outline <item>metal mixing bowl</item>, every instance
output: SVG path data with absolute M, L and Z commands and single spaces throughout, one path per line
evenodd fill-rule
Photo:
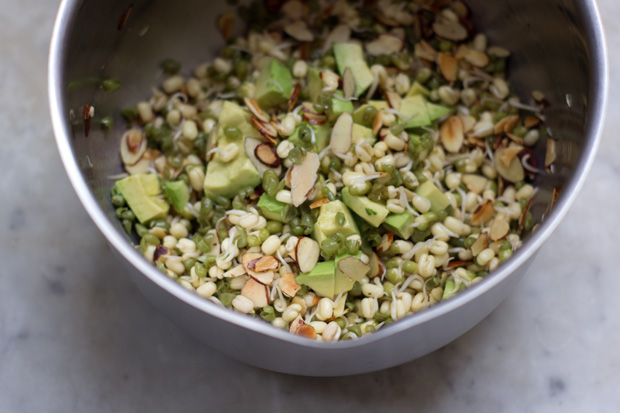
M 558 142 L 556 168 L 554 174 L 538 176 L 536 184 L 540 187 L 532 211 L 538 221 L 551 201 L 553 187 L 560 187 L 560 196 L 552 211 L 513 257 L 484 281 L 444 303 L 393 324 L 360 340 L 334 343 L 314 342 L 277 329 L 259 320 L 221 308 L 185 289 L 158 271 L 134 249 L 117 219 L 110 201 L 111 176 L 122 171 L 118 151 L 123 124 L 118 109 L 131 106 L 149 96 L 151 88 L 162 81 L 159 63 L 163 58 L 172 57 L 182 62 L 185 72 L 216 55 L 223 44 L 215 25 L 215 17 L 228 8 L 225 1 L 186 0 L 178 2 L 159 0 L 125 0 L 103 1 L 63 0 L 59 11 L 52 40 L 49 64 L 49 98 L 54 129 L 60 153 L 71 182 L 86 209 L 124 264 L 133 281 L 164 314 L 204 343 L 230 356 L 256 366 L 292 374 L 333 376 L 368 372 L 397 365 L 429 353 L 455 339 L 486 317 L 509 293 L 525 272 L 535 253 L 558 225 L 576 196 L 594 159 L 604 111 L 607 84 L 606 59 L 602 29 L 594 0 L 469 0 L 477 29 L 487 34 L 491 43 L 511 49 L 510 81 L 523 98 L 536 89 L 544 92 L 551 106 L 546 112 L 547 122 Z M 105 76 L 119 78 L 124 86 L 116 93 L 105 93 L 98 88 L 98 80 Z M 89 136 L 85 137 L 82 113 L 85 104 L 94 105 L 96 113 Z M 105 115 L 116 115 L 116 130 L 104 134 L 96 125 L 96 119 Z M 119 21 L 131 4 L 132 8 L 124 28 L 119 30 Z M 535 148 L 539 163 L 544 157 L 544 140 Z

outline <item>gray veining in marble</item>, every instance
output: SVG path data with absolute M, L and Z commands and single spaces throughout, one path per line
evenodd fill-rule
M 515 412 L 616 411 L 620 405 L 620 276 L 617 263 L 620 220 L 620 146 L 616 134 L 620 129 L 618 85 L 620 69 L 620 31 L 614 19 L 620 15 L 620 3 L 614 0 L 599 0 L 607 31 L 611 63 L 611 86 L 609 111 L 600 154 L 584 189 L 564 222 L 541 250 L 530 271 L 509 298 L 481 324 L 456 341 L 427 357 L 387 371 L 350 378 L 324 379 L 291 377 L 251 368 L 206 349 L 169 322 L 140 295 L 123 272 L 71 189 L 57 154 L 48 117 L 46 89 L 46 61 L 49 38 L 58 1 L 28 0 L 4 3 L 0 11 L 0 123 L 2 127 L 0 150 L 0 263 L 0 412 L 38 412 L 207 411 L 333 411 L 338 410 Z

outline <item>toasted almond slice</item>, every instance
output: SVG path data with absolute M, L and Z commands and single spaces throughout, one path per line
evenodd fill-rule
M 540 91 L 536 90 L 535 90 L 531 92 L 531 96 L 533 97 L 536 102 L 541 103 L 545 101 L 546 99 L 545 95 Z
M 289 99 L 288 105 L 289 113 L 293 111 L 296 105 L 300 95 L 302 89 L 300 84 L 296 84 L 292 91 L 290 96 Z
M 289 331 L 291 334 L 295 334 L 299 328 L 305 325 L 306 325 L 304 320 L 301 315 L 298 315 L 291 323 L 289 327 Z
M 531 128 L 540 124 L 540 120 L 538 117 L 534 116 L 527 116 L 524 120 L 524 126 L 528 128 Z
M 547 142 L 545 158 L 545 167 L 548 168 L 555 162 L 557 158 L 556 149 L 556 141 L 552 139 L 548 139 Z
M 336 154 L 345 154 L 350 150 L 352 143 L 353 120 L 352 115 L 348 112 L 344 112 L 338 118 L 332 130 L 330 142 L 332 152 Z
M 281 161 L 277 154 L 275 145 L 268 143 L 260 143 L 255 149 L 255 154 L 257 159 L 264 164 L 272 168 L 276 168 L 281 165 Z
M 313 125 L 321 126 L 327 123 L 327 117 L 323 115 L 320 115 L 307 112 L 304 111 L 302 115 L 303 119 L 309 123 Z
M 321 206 L 330 202 L 328 198 L 322 198 L 324 199 L 320 199 L 314 202 L 310 205 L 310 209 L 314 209 L 322 207 Z
M 276 258 L 272 256 L 265 256 L 255 261 L 252 270 L 256 272 L 260 272 L 273 271 L 278 270 L 280 262 Z
M 293 165 L 291 172 L 291 179 L 290 177 L 292 200 L 293 204 L 296 208 L 305 202 L 310 192 L 313 188 L 318 178 L 318 172 L 320 165 L 319 154 L 308 152 L 300 165 Z
M 247 253 L 242 256 L 242 264 L 246 271 L 251 270 L 250 265 L 252 262 L 258 260 L 263 257 L 263 255 L 259 253 Z
M 488 200 L 483 203 L 477 206 L 473 213 L 471 220 L 471 225 L 476 226 L 481 226 L 487 222 L 493 217 L 494 213 L 493 202 L 490 200 Z
M 273 283 L 274 277 L 274 272 L 272 271 L 258 272 L 250 270 L 247 271 L 248 275 L 254 280 L 264 285 L 269 286 Z
M 495 152 L 494 159 L 494 165 L 499 175 L 504 179 L 510 182 L 517 182 L 523 180 L 525 176 L 524 170 L 520 160 L 514 153 L 504 154 L 508 150 L 513 148 L 500 148 Z M 504 162 L 509 159 L 510 159 L 508 166 Z
M 256 117 L 252 117 L 251 120 L 252 125 L 260 132 L 260 134 L 271 142 L 275 144 L 277 142 L 276 139 L 278 135 L 277 129 L 269 123 L 262 121 Z
M 496 241 L 504 239 L 508 235 L 510 231 L 510 226 L 506 219 L 496 218 L 491 225 L 490 232 L 490 237 L 492 241 Z
M 325 40 L 323 47 L 323 53 L 327 52 L 331 48 L 334 43 L 345 43 L 349 42 L 351 35 L 351 28 L 346 24 L 341 24 L 333 29 Z
M 226 278 L 232 278 L 242 276 L 246 274 L 247 272 L 243 265 L 241 264 L 240 264 L 236 266 L 225 272 L 223 276 Z
M 499 161 L 505 165 L 503 166 L 509 167 L 514 158 L 523 150 L 523 147 L 519 146 L 513 146 L 511 147 L 503 148 L 503 152 L 502 150 L 498 155 Z
M 218 28 L 220 32 L 226 41 L 229 41 L 231 38 L 233 33 L 235 20 L 235 13 L 226 13 L 219 17 L 217 22 Z
M 304 42 L 311 42 L 314 40 L 314 36 L 307 26 L 305 22 L 301 21 L 298 21 L 293 23 L 289 24 L 284 27 L 284 31 L 290 36 L 299 41 Z
M 437 53 L 426 41 L 422 40 L 414 46 L 415 55 L 423 59 L 431 62 L 435 62 Z
M 503 118 L 499 121 L 497 123 L 494 127 L 494 134 L 510 133 L 515 127 L 519 120 L 519 115 L 511 115 Z
M 258 118 L 261 122 L 268 123 L 270 120 L 269 116 L 263 112 L 258 103 L 255 99 L 251 99 L 246 97 L 244 100 L 245 104 L 248 108 L 254 117 Z
M 391 108 L 396 110 L 399 111 L 402 103 L 402 99 L 400 95 L 399 96 L 396 92 L 390 91 L 385 91 L 384 96 L 386 101 L 390 107 Z
M 254 304 L 255 309 L 264 307 L 269 305 L 269 299 L 268 290 L 266 286 L 258 282 L 253 279 L 249 279 L 243 287 L 241 291 L 241 295 L 251 300 Z
M 151 160 L 149 159 L 145 159 L 145 157 L 143 157 L 143 158 L 133 165 L 125 165 L 125 169 L 129 174 L 134 175 L 139 175 L 146 174 L 149 172 L 149 168 L 151 164 Z
M 383 235 L 381 244 L 376 248 L 377 253 L 381 254 L 389 250 L 389 249 L 392 245 L 394 240 L 394 236 L 392 233 L 388 232 Z
M 342 81 L 343 79 L 343 94 L 345 99 L 350 99 L 355 95 L 356 87 L 355 79 L 352 71 L 350 67 L 348 67 L 344 70 Z
M 293 167 L 289 168 L 285 174 L 285 184 L 287 188 L 291 189 L 291 178 L 292 168 Z
M 341 259 L 338 263 L 338 267 L 341 272 L 350 279 L 354 281 L 361 282 L 361 281 L 371 269 L 371 267 L 363 262 L 359 259 L 353 256 L 352 256 Z
M 485 189 L 488 182 L 487 178 L 483 176 L 475 174 L 465 174 L 462 178 L 463 182 L 470 191 L 476 194 L 481 194 Z
M 400 52 L 404 45 L 403 41 L 397 37 L 393 35 L 387 34 L 383 34 L 373 41 L 369 42 L 365 44 L 365 48 L 367 53 L 372 56 L 391 55 L 391 54 Z
M 467 53 L 464 57 L 464 60 L 476 67 L 481 68 L 485 67 L 489 64 L 489 60 L 488 56 L 484 53 L 476 50 L 471 49 L 467 49 Z
M 315 330 L 313 326 L 306 324 L 305 324 L 301 326 L 296 330 L 295 335 L 296 335 L 307 338 L 312 340 L 316 340 L 317 336 L 316 330 Z
M 460 120 L 461 119 L 463 126 L 463 133 L 467 134 L 468 133 L 472 130 L 476 123 L 476 118 L 472 116 L 469 116 L 459 115 Z
M 380 110 L 373 121 L 373 125 L 372 130 L 374 135 L 376 136 L 379 132 L 381 129 L 383 125 L 383 110 Z
M 435 20 L 432 26 L 435 33 L 438 36 L 448 40 L 455 41 L 461 41 L 467 38 L 468 34 L 466 28 L 462 26 L 459 22 L 451 21 L 440 16 Z
M 457 116 L 452 116 L 442 123 L 440 130 L 440 135 L 442 144 L 447 151 L 453 153 L 458 153 L 462 146 L 464 139 L 463 121 Z
M 142 157 L 145 153 L 147 148 L 147 142 L 143 131 L 138 129 L 130 129 L 122 135 L 121 144 L 121 157 L 125 165 L 135 165 Z
M 317 241 L 311 238 L 307 237 L 303 237 L 299 239 L 296 247 L 296 251 L 297 261 L 300 271 L 306 273 L 310 272 L 314 268 L 318 261 L 320 254 L 320 247 Z
M 523 139 L 518 136 L 511 133 L 506 133 L 506 136 L 511 140 L 519 145 L 522 145 L 524 141 L 523 140 Z
M 481 251 L 487 248 L 488 244 L 488 235 L 485 233 L 481 233 L 476 240 L 472 245 L 471 249 L 472 253 L 473 256 L 477 256 Z
M 297 284 L 294 274 L 290 273 L 285 273 L 287 274 L 282 275 L 279 280 L 279 284 L 281 289 L 284 294 L 290 297 L 294 297 L 301 288 L 301 286 Z
M 452 54 L 448 53 L 438 53 L 437 59 L 437 63 L 441 72 L 444 77 L 448 82 L 452 82 L 456 81 L 457 77 L 458 67 L 458 62 L 456 58 Z
M 319 115 L 321 114 L 314 109 L 314 105 L 310 102 L 304 102 L 301 104 L 303 112 L 307 113 L 316 114 L 314 115 Z
M 369 262 L 370 270 L 367 276 L 371 279 L 382 276 L 385 272 L 385 267 L 384 265 L 376 253 L 373 251 L 368 254 L 369 258 Z
M 266 171 L 271 169 L 275 171 L 278 176 L 282 173 L 281 162 L 276 162 L 268 155 L 267 150 L 272 150 L 268 147 L 276 148 L 271 144 L 265 143 L 256 138 L 246 137 L 244 143 L 244 148 L 246 153 L 252 164 L 257 170 L 260 176 L 262 177 Z M 266 163 L 263 159 L 273 163 L 270 164 Z M 259 151 L 259 147 L 264 146 L 264 148 Z M 259 152 L 262 157 L 259 160 Z M 276 153 L 275 158 L 279 159 Z

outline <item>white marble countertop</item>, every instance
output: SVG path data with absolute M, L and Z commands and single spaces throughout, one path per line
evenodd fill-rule
M 615 0 L 598 1 L 607 28 L 611 79 L 609 110 L 600 152 L 586 185 L 565 220 L 540 252 L 530 270 L 513 293 L 495 312 L 467 334 L 433 354 L 394 369 L 356 377 L 331 379 L 291 377 L 252 368 L 210 351 L 172 324 L 148 303 L 130 282 L 74 194 L 63 169 L 54 142 L 48 114 L 46 87 L 46 63 L 49 39 L 58 1 L 29 0 L 5 3 L 0 10 L 0 123 L 3 127 L 0 150 L 0 192 L 2 200 L 0 215 L 0 412 L 47 412 L 192 411 L 196 410 L 239 411 L 312 411 L 393 410 L 511 412 L 617 411 L 620 401 L 620 279 L 617 265 L 620 192 L 620 145 L 616 136 L 620 126 L 618 89 L 620 68 L 620 32 L 614 19 L 620 15 L 620 3 Z

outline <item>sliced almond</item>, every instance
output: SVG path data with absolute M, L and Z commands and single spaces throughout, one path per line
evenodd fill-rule
M 384 95 L 386 101 L 390 107 L 391 108 L 396 110 L 399 111 L 401 107 L 402 101 L 402 97 L 395 92 L 391 91 L 386 91 Z
M 310 205 L 310 209 L 314 209 L 322 207 L 321 206 L 330 202 L 328 198 L 322 198 L 324 199 L 320 199 L 314 202 Z
M 323 47 L 323 53 L 327 52 L 331 48 L 334 43 L 345 43 L 349 42 L 351 35 L 351 28 L 346 24 L 342 24 L 333 29 L 325 40 Z
M 458 22 L 452 21 L 439 16 L 433 24 L 432 27 L 435 33 L 438 36 L 445 39 L 453 41 L 461 41 L 466 39 L 468 35 L 467 29 Z
M 291 187 L 291 176 L 292 168 L 293 167 L 289 168 L 285 174 L 285 183 L 286 187 L 290 189 Z
M 461 149 L 464 139 L 464 129 L 462 120 L 457 116 L 452 116 L 442 123 L 440 130 L 440 135 L 442 144 L 447 151 L 453 153 L 458 153 Z
M 368 254 L 369 258 L 369 262 L 370 270 L 367 276 L 371 279 L 378 277 L 380 277 L 384 274 L 386 269 L 384 265 L 376 253 L 373 251 Z
M 389 249 L 392 245 L 394 240 L 394 236 L 392 233 L 388 232 L 383 235 L 381 244 L 376 248 L 377 253 L 381 254 L 389 250 Z
M 235 13 L 226 13 L 219 17 L 217 22 L 218 28 L 220 32 L 226 41 L 229 41 L 231 38 L 233 33 L 235 20 Z
M 414 49 L 415 55 L 423 59 L 431 62 L 435 62 L 437 53 L 426 41 L 422 40 L 416 44 Z
M 244 148 L 246 153 L 252 164 L 257 170 L 261 178 L 267 170 L 274 170 L 278 176 L 282 173 L 281 162 L 275 162 L 268 153 L 270 147 L 276 148 L 270 144 L 265 143 L 258 139 L 246 137 L 244 143 Z M 269 164 L 262 159 L 264 159 L 272 163 Z M 259 160 L 259 152 L 262 157 Z M 275 158 L 279 159 L 276 153 Z M 259 150 L 262 145 L 263 149 Z
M 506 136 L 511 140 L 519 145 L 521 145 L 524 143 L 523 139 L 518 136 L 511 133 L 506 133 Z
M 306 325 L 304 320 L 301 315 L 298 315 L 291 323 L 289 327 L 289 331 L 291 334 L 295 334 L 299 328 L 305 325 Z
M 240 264 L 236 266 L 225 272 L 223 276 L 226 278 L 232 278 L 242 276 L 246 274 L 247 272 L 243 265 L 241 264 Z
M 350 113 L 345 112 L 340 115 L 335 124 L 332 131 L 330 142 L 332 152 L 336 154 L 345 154 L 350 150 L 352 143 L 353 123 L 353 119 Z
M 290 273 L 285 273 L 287 274 L 282 275 L 279 280 L 279 284 L 281 289 L 284 294 L 290 297 L 294 297 L 301 288 L 301 286 L 297 284 L 294 274 Z
M 291 172 L 291 179 L 290 177 L 292 201 L 294 206 L 297 207 L 305 202 L 310 192 L 313 188 L 318 178 L 318 172 L 320 165 L 319 154 L 308 152 L 300 165 L 293 165 Z
M 552 139 L 548 139 L 547 142 L 545 158 L 545 167 L 548 168 L 555 162 L 557 158 L 556 149 L 556 141 Z
M 247 253 L 242 256 L 242 264 L 246 271 L 251 270 L 250 265 L 252 262 L 258 260 L 263 257 L 263 255 L 259 253 Z
M 302 115 L 303 119 L 309 123 L 313 125 L 321 126 L 327 123 L 327 117 L 323 115 L 316 114 L 304 111 Z
M 251 300 L 254 304 L 254 309 L 262 308 L 269 305 L 269 299 L 268 290 L 266 286 L 258 282 L 253 279 L 249 279 L 243 287 L 241 291 L 241 295 Z
M 488 54 L 501 58 L 506 58 L 510 56 L 512 54 L 508 50 L 498 46 L 489 46 L 487 50 Z
M 472 116 L 459 115 L 460 120 L 461 119 L 463 126 L 463 133 L 468 133 L 472 130 L 476 123 L 476 118 Z
M 344 70 L 342 81 L 343 79 L 343 94 L 345 99 L 349 99 L 355 96 L 356 86 L 354 75 L 350 67 L 348 67 Z
M 284 27 L 284 31 L 290 36 L 299 41 L 304 42 L 311 42 L 314 40 L 314 36 L 307 26 L 305 22 L 301 21 L 298 21 L 293 23 L 289 24 Z
M 372 130 L 374 135 L 376 136 L 379 132 L 381 129 L 383 125 L 383 110 L 380 110 L 373 121 L 373 125 Z
M 289 113 L 293 111 L 296 105 L 300 95 L 302 89 L 300 84 L 296 84 L 292 91 L 290 96 L 289 99 L 288 105 Z
M 488 181 L 486 177 L 480 175 L 474 174 L 465 174 L 462 178 L 463 183 L 465 184 L 469 191 L 479 195 L 484 191 L 487 185 Z
M 317 336 L 317 335 L 316 331 L 314 327 L 308 324 L 303 324 L 305 325 L 298 326 L 300 327 L 296 330 L 295 335 L 301 336 L 309 339 L 316 340 Z
M 248 270 L 248 275 L 254 280 L 266 286 L 270 286 L 273 282 L 274 278 L 274 272 L 272 271 L 258 272 L 250 270 Z
M 277 154 L 275 145 L 268 143 L 260 143 L 255 149 L 255 154 L 257 159 L 268 167 L 275 168 L 279 167 L 281 165 L 281 161 Z
M 310 102 L 304 102 L 301 104 L 303 112 L 307 113 L 316 114 L 314 115 L 319 115 L 321 114 L 314 109 L 314 105 Z
M 353 256 L 352 256 L 341 259 L 338 263 L 338 267 L 341 272 L 350 279 L 354 281 L 361 282 L 361 281 L 371 269 L 371 267 L 363 262 L 359 259 Z
M 296 248 L 296 256 L 298 265 L 301 272 L 307 273 L 311 271 L 316 265 L 318 261 L 320 254 L 320 247 L 317 241 L 311 238 L 307 237 L 303 237 L 299 239 Z
M 258 103 L 255 99 L 245 98 L 244 99 L 245 105 L 246 105 L 254 117 L 258 118 L 261 122 L 268 123 L 270 120 L 269 116 L 263 112 Z
M 252 117 L 251 120 L 252 125 L 258 130 L 260 134 L 272 143 L 275 144 L 277 143 L 277 138 L 278 134 L 277 130 L 274 126 L 269 123 L 262 121 L 256 117 Z
M 369 42 L 365 44 L 365 48 L 367 53 L 372 56 L 391 55 L 391 54 L 400 52 L 404 45 L 403 41 L 399 38 L 389 34 L 381 34 L 376 40 Z
M 498 156 L 500 162 L 504 164 L 504 166 L 508 167 L 511 163 L 523 149 L 523 147 L 519 146 L 512 146 L 510 147 L 504 148 Z
M 534 116 L 527 116 L 524 120 L 524 126 L 528 128 L 531 128 L 539 125 L 540 124 L 540 120 L 538 117 Z
M 257 260 L 251 262 L 254 262 L 252 270 L 256 272 L 260 272 L 273 271 L 278 270 L 280 262 L 276 258 L 272 256 L 265 256 Z
M 506 219 L 496 218 L 491 225 L 489 236 L 492 241 L 496 241 L 504 239 L 508 235 L 510 231 L 510 226 Z
M 508 152 L 508 156 L 504 152 L 511 148 L 500 148 L 495 152 L 494 161 L 495 168 L 500 176 L 504 179 L 510 182 L 517 182 L 523 180 L 525 176 L 524 170 L 520 160 L 517 156 Z M 507 159 L 511 159 L 508 165 L 504 164 Z
M 473 66 L 480 68 L 484 68 L 489 64 L 489 60 L 488 56 L 484 53 L 476 50 L 471 49 L 467 49 L 467 52 L 463 59 Z
M 477 206 L 473 213 L 471 220 L 471 226 L 482 226 L 492 218 L 495 212 L 493 206 L 493 202 L 490 200 L 488 200 L 483 203 Z
M 149 172 L 149 168 L 151 165 L 151 160 L 149 159 L 145 159 L 145 157 L 143 157 L 143 158 L 133 165 L 125 165 L 125 169 L 129 174 L 134 175 L 141 175 L 146 174 Z
M 142 157 L 146 151 L 147 147 L 147 142 L 143 131 L 138 129 L 130 129 L 122 135 L 121 144 L 121 157 L 125 165 L 135 165 Z
M 520 116 L 516 115 L 510 115 L 512 116 L 507 116 L 503 118 L 495 124 L 494 129 L 494 134 L 511 133 L 514 128 L 518 122 Z
M 485 233 L 481 233 L 476 240 L 472 245 L 471 249 L 472 253 L 473 256 L 477 256 L 481 251 L 487 248 L 488 244 L 488 235 Z
M 441 72 L 441 73 L 448 82 L 453 82 L 457 80 L 458 65 L 458 61 L 452 54 L 448 53 L 438 53 L 437 59 L 437 63 Z

